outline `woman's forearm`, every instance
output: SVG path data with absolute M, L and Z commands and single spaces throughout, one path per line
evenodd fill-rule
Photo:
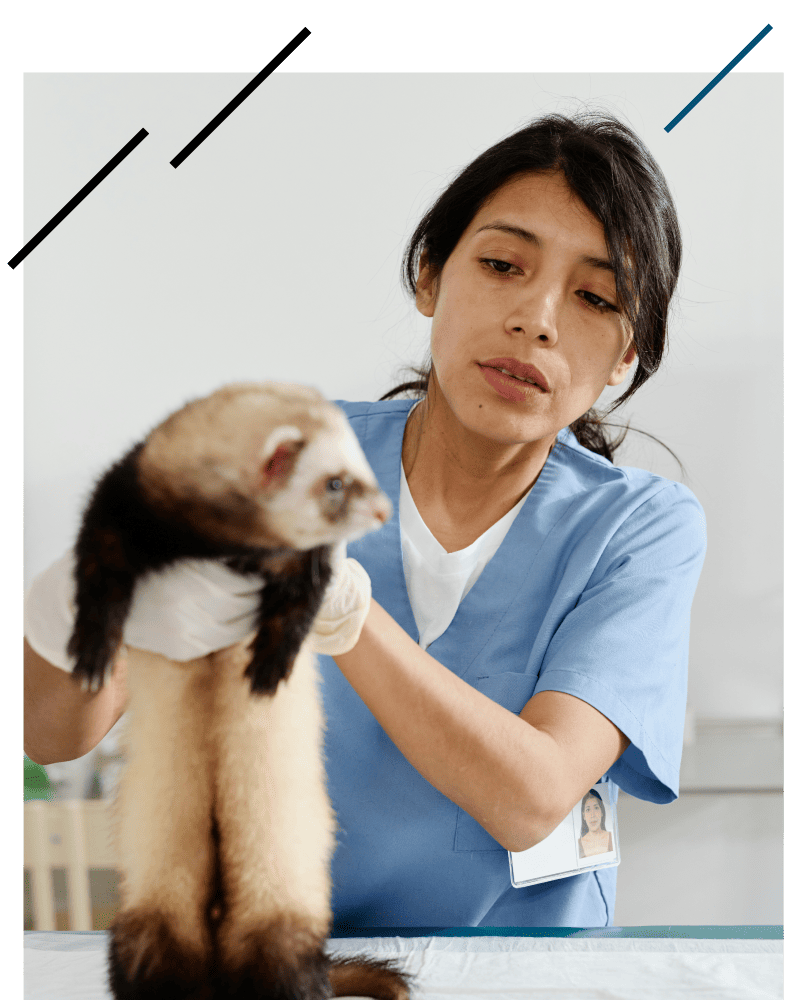
M 40 764 L 46 764 L 75 759 L 84 755 L 96 746 L 116 722 L 124 710 L 126 695 L 124 656 L 117 657 L 112 673 L 102 688 L 94 693 L 83 691 L 68 673 L 45 660 L 25 641 L 24 646 L 24 750 L 29 758 Z
M 544 839 L 563 817 L 553 816 L 550 791 L 558 773 L 558 748 L 553 739 L 476 690 L 422 650 L 374 599 L 359 640 L 352 651 L 334 657 L 339 667 L 403 755 L 436 788 L 466 811 L 508 850 L 523 850 Z

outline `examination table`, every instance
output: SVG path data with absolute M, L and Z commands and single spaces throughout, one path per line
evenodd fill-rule
M 779 1000 L 782 996 L 783 931 L 780 926 L 723 927 L 545 928 L 380 928 L 357 937 L 331 939 L 330 953 L 345 954 L 360 952 L 397 959 L 418 978 L 413 1000 L 524 1000 L 702 1000 Z M 24 994 L 26 1000 L 111 1000 L 106 978 L 107 932 L 47 932 L 25 931 Z

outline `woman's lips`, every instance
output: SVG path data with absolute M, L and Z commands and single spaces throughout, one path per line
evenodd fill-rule
M 485 380 L 503 397 L 514 402 L 523 401 L 530 398 L 531 394 L 540 394 L 545 391 L 539 384 L 535 385 L 503 373 L 496 368 L 488 365 L 481 364 L 479 366 Z
M 534 382 L 542 391 L 549 392 L 549 385 L 544 375 L 534 366 L 520 361 L 512 357 L 500 357 L 489 359 L 479 364 L 483 366 L 499 370 L 503 369 L 512 376 Z

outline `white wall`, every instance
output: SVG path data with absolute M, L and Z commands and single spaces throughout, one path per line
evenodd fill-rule
M 659 373 L 619 414 L 668 443 L 685 463 L 688 484 L 706 509 L 710 544 L 693 616 L 690 704 L 703 717 L 774 717 L 781 714 L 782 77 L 778 74 L 731 74 L 669 134 L 662 128 L 709 80 L 704 74 L 279 74 L 270 78 L 175 171 L 168 162 L 251 78 L 234 74 L 32 74 L 25 82 L 25 240 L 29 239 L 142 126 L 151 134 L 25 261 L 26 580 L 70 544 L 88 488 L 104 466 L 178 404 L 233 379 L 287 379 L 315 384 L 333 398 L 375 398 L 391 386 L 399 366 L 423 359 L 427 328 L 398 287 L 402 246 L 426 207 L 453 173 L 486 147 L 542 111 L 571 111 L 583 100 L 624 117 L 649 145 L 670 181 L 682 222 L 686 252 L 669 358 Z M 632 433 L 619 460 L 681 479 L 669 454 Z

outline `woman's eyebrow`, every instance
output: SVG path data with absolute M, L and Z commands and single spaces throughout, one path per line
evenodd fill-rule
M 541 242 L 535 233 L 518 226 L 500 221 L 495 221 L 482 226 L 477 230 L 476 234 L 486 230 L 497 230 L 520 238 L 537 247 L 541 247 Z M 614 269 L 610 260 L 589 255 L 581 255 L 578 259 L 579 263 L 614 273 Z

